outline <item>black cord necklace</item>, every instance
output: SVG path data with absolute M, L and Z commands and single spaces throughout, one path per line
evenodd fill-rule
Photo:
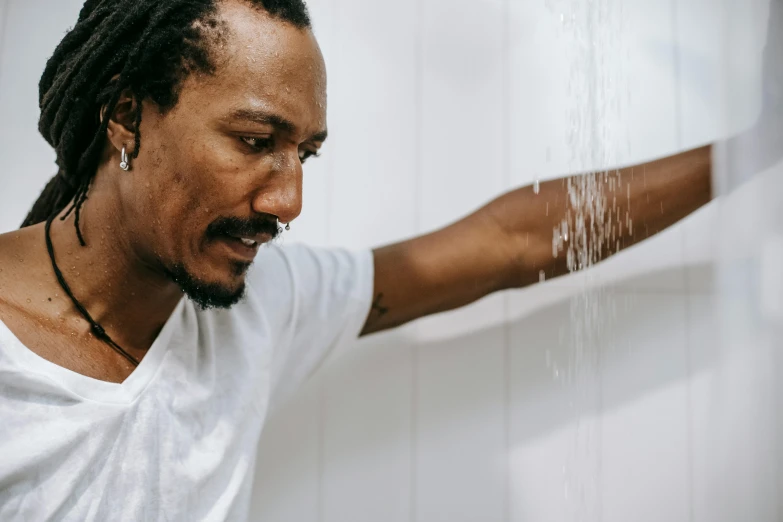
M 56 262 L 55 257 L 54 250 L 50 235 L 50 228 L 55 216 L 53 215 L 47 221 L 45 227 L 45 236 L 47 248 L 54 272 L 60 285 L 64 291 L 69 297 L 82 316 L 90 323 L 93 333 L 117 352 L 128 360 L 132 365 L 138 366 L 140 362 L 111 339 L 102 326 L 93 319 L 83 305 L 76 299 L 64 278 Z

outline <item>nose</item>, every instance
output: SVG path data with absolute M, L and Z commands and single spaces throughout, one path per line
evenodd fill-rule
M 276 158 L 274 167 L 254 196 L 252 202 L 252 210 L 257 213 L 276 215 L 281 223 L 289 223 L 301 214 L 302 206 L 302 166 L 296 151 L 292 159 L 291 154 L 286 154 L 285 157 Z

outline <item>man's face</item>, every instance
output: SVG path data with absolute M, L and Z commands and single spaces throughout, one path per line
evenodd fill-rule
M 228 31 L 226 37 L 211 47 L 217 69 L 214 75 L 192 74 L 182 82 L 178 103 L 163 116 L 154 105 L 145 102 L 141 127 L 141 150 L 121 187 L 122 211 L 132 247 L 142 261 L 165 271 L 194 300 L 205 306 L 230 306 L 242 296 L 246 271 L 261 244 L 277 236 L 278 222 L 288 223 L 300 215 L 302 203 L 302 161 L 317 151 L 326 136 L 326 82 L 324 62 L 312 33 L 295 27 L 240 2 L 226 1 L 219 6 L 219 15 Z

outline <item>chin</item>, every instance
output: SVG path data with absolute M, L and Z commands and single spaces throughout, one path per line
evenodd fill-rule
M 228 281 L 211 281 L 194 275 L 182 265 L 176 265 L 167 270 L 167 274 L 172 281 L 176 283 L 185 295 L 198 306 L 202 309 L 227 309 L 239 302 L 244 296 L 246 288 L 245 275 L 250 265 L 249 263 L 239 263 L 233 262 L 231 266 Z

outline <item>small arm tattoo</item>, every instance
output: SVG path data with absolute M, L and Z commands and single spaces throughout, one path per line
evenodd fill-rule
M 383 298 L 383 293 L 379 293 L 375 299 L 372 304 L 372 310 L 378 313 L 378 317 L 384 316 L 390 309 L 381 305 L 381 302 Z

